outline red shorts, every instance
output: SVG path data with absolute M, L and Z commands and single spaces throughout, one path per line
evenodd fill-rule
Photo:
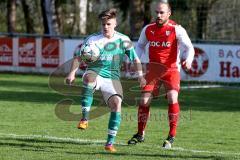
M 160 68 L 158 69 L 151 67 L 153 68 L 149 68 L 147 73 L 145 77 L 146 81 L 147 81 L 146 86 L 142 88 L 142 91 L 145 92 L 151 92 L 153 95 L 155 97 L 159 95 L 159 90 L 162 84 L 165 88 L 165 91 L 174 90 L 178 91 L 179 93 L 180 87 L 180 74 L 178 70 L 179 69 L 165 69 L 164 71 L 163 67 L 161 70 Z

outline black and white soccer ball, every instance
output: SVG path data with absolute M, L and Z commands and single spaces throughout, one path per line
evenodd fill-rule
M 100 56 L 100 51 L 98 47 L 94 44 L 93 44 L 85 43 L 87 44 L 83 44 L 81 48 L 81 60 L 87 63 L 92 63 L 98 60 Z

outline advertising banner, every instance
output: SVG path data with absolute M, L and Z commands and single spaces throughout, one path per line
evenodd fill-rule
M 19 62 L 19 66 L 31 67 L 35 67 L 36 63 L 36 45 L 35 38 L 19 38 L 19 45 L 18 54 Z
M 42 67 L 50 68 L 54 68 L 59 66 L 60 57 L 59 50 L 59 40 L 57 39 L 43 38 L 42 41 L 42 57 L 41 59 Z
M 0 65 L 4 65 L 11 66 L 13 65 L 13 45 L 12 38 L 7 38 L 3 37 L 5 38 L 0 38 Z
M 191 70 L 189 71 L 182 70 L 181 74 L 182 78 L 182 80 L 193 80 L 200 81 L 221 82 L 240 82 L 240 46 L 236 45 L 224 45 L 196 44 L 194 45 L 195 49 L 195 55 Z

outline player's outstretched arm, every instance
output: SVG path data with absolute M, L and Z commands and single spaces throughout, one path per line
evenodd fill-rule
M 135 72 L 136 72 L 138 76 L 138 80 L 140 84 L 140 87 L 144 87 L 146 85 L 146 81 L 143 75 L 142 69 L 142 65 L 140 60 L 137 58 L 135 58 L 134 61 Z
M 73 83 L 75 79 L 75 75 L 79 67 L 80 63 L 79 61 L 80 61 L 79 57 L 74 57 L 73 61 L 72 62 L 70 71 L 67 77 L 66 78 L 66 83 L 68 84 L 72 84 Z

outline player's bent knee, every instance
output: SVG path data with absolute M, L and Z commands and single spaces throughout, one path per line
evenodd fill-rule
M 168 102 L 169 104 L 173 104 L 178 102 L 178 91 L 175 90 L 171 90 L 167 92 L 167 96 Z
M 92 74 L 86 74 L 85 76 L 84 74 L 83 81 L 85 84 L 92 83 L 96 81 L 96 75 Z
M 143 93 L 140 100 L 140 105 L 143 106 L 149 106 L 151 102 L 152 96 L 153 95 L 149 92 L 145 92 L 147 93 Z
M 121 108 L 122 98 L 118 95 L 115 95 L 111 96 L 108 100 L 108 104 L 111 110 L 111 112 L 121 112 Z
M 150 102 L 146 100 L 141 100 L 140 102 L 140 106 L 146 106 L 150 105 Z

